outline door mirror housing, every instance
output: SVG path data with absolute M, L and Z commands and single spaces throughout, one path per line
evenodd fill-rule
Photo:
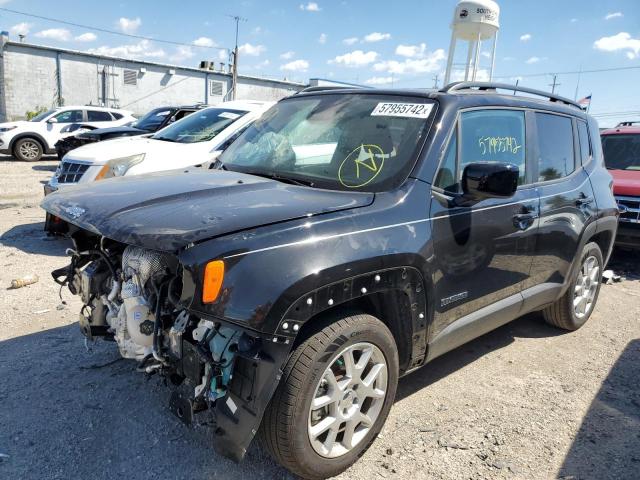
M 58 119 L 56 117 L 52 117 L 47 120 L 47 123 L 51 124 L 55 124 L 58 123 Z
M 519 169 L 516 165 L 497 162 L 475 162 L 467 165 L 464 169 L 462 179 L 462 189 L 465 197 L 480 200 L 488 198 L 507 198 L 514 195 L 517 188 L 519 176 Z

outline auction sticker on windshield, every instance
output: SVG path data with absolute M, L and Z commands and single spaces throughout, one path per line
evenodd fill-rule
M 229 119 L 234 120 L 240 117 L 241 115 L 235 113 L 229 112 L 223 112 L 219 114 L 219 117 Z
M 371 113 L 371 116 L 391 116 L 417 118 L 427 118 L 431 112 L 433 107 L 433 103 L 394 103 L 384 102 L 377 105 Z

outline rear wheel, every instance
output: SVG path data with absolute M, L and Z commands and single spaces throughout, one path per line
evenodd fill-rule
M 398 356 L 394 338 L 386 326 L 373 316 L 361 314 L 342 317 L 334 320 L 304 342 L 294 351 L 286 365 L 282 379 L 266 413 L 261 428 L 262 441 L 274 459 L 297 475 L 311 479 L 335 476 L 348 468 L 367 450 L 383 426 L 395 397 L 398 377 Z
M 543 310 L 543 315 L 547 323 L 566 330 L 576 330 L 586 323 L 593 311 L 599 294 L 604 263 L 600 247 L 592 241 L 584 247 L 581 257 L 580 268 L 576 273 L 570 287 L 564 295 L 552 305 Z
M 43 154 L 43 147 L 37 140 L 28 137 L 20 139 L 15 143 L 13 151 L 14 155 L 18 160 L 30 162 L 39 161 Z

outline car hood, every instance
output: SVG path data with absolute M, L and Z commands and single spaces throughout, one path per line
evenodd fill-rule
M 119 126 L 117 127 L 113 127 L 96 129 L 82 132 L 78 133 L 78 137 L 83 139 L 96 140 L 101 140 L 104 136 L 123 135 L 139 135 L 147 133 L 153 133 L 146 130 L 141 129 L 129 126 Z
M 64 159 L 74 160 L 97 165 L 103 165 L 110 160 L 145 153 L 145 162 L 155 157 L 170 158 L 195 158 L 194 164 L 208 160 L 207 154 L 211 149 L 211 145 L 207 142 L 202 142 L 187 144 L 163 141 L 145 137 L 135 136 L 128 136 L 84 145 L 70 152 Z
M 618 195 L 635 196 L 640 196 L 640 170 L 612 170 L 614 169 L 608 171 L 612 175 L 614 182 L 614 194 Z
M 186 171 L 168 171 L 130 177 L 121 177 L 78 186 L 48 195 L 40 205 L 50 213 L 80 227 L 120 242 L 163 251 L 177 251 L 188 245 L 226 234 L 275 223 L 370 205 L 375 194 L 343 191 L 333 191 L 293 185 L 242 173 L 228 171 L 195 169 Z

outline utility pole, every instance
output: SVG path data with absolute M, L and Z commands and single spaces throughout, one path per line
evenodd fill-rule
M 580 67 L 577 80 L 575 92 L 574 96 L 574 100 L 577 101 L 578 92 L 579 88 L 580 81 L 582 70 L 582 65 L 581 63 Z
M 439 75 L 437 74 L 433 77 L 434 83 L 434 84 L 433 88 L 437 90 L 438 88 L 439 79 Z
M 553 76 L 553 83 L 548 85 L 552 87 L 552 93 L 555 93 L 556 86 L 562 85 L 559 83 L 557 83 L 557 76 L 555 73 Z
M 233 55 L 232 80 L 232 99 L 235 100 L 237 92 L 237 78 L 238 56 L 238 45 L 239 23 L 241 21 L 247 21 L 247 19 L 236 15 L 226 15 L 234 20 L 236 24 L 235 37 L 235 45 Z

